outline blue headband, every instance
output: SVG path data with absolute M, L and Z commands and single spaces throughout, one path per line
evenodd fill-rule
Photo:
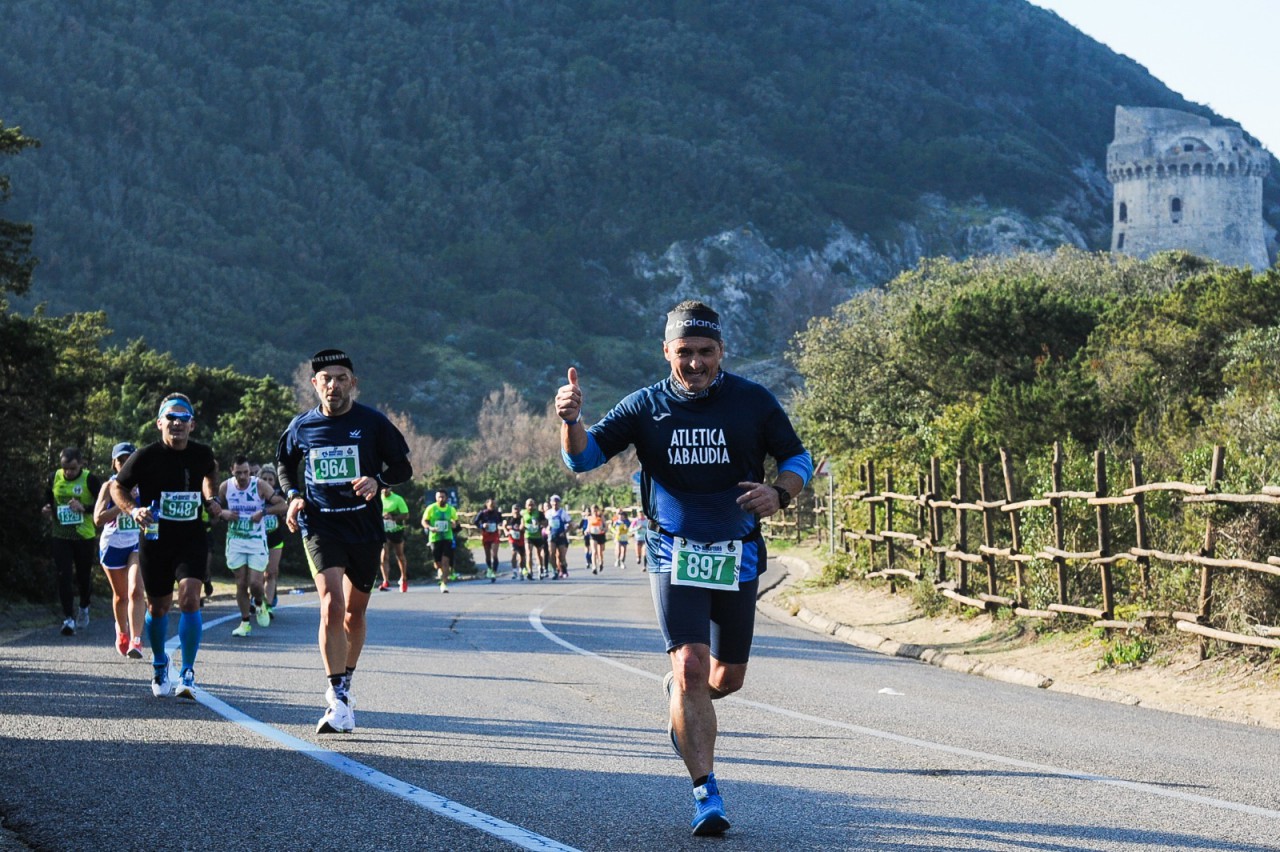
M 164 401 L 161 405 L 158 414 L 158 418 L 164 417 L 168 412 L 180 409 L 193 418 L 194 412 L 190 404 L 185 400 L 178 398 L 172 398 Z

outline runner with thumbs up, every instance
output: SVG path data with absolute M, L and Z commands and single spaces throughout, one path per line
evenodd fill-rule
M 588 430 L 581 421 L 583 394 L 577 370 L 571 367 L 554 401 L 561 425 L 562 456 L 569 468 L 578 473 L 599 467 L 629 446 L 634 446 L 642 466 L 641 503 L 649 523 L 646 563 L 653 599 L 672 668 L 664 682 L 669 712 L 668 735 L 693 780 L 695 809 L 691 825 L 694 835 L 720 835 L 730 827 L 713 770 L 717 722 L 712 701 L 738 691 L 743 683 L 753 636 L 756 590 L 767 556 L 758 521 L 786 507 L 812 476 L 812 461 L 777 399 L 766 388 L 721 369 L 724 347 L 719 314 L 699 301 L 684 301 L 667 313 L 663 352 L 671 372 L 664 380 L 630 394 Z M 765 456 L 776 459 L 779 473 L 773 485 L 763 482 Z

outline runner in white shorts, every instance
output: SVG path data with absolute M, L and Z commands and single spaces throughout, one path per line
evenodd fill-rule
M 143 659 L 141 636 L 146 604 L 140 571 L 138 550 L 139 530 L 137 523 L 127 514 L 123 514 L 110 498 L 109 481 L 103 483 L 94 508 L 94 523 L 102 529 L 99 541 L 99 560 L 106 574 L 113 592 L 113 609 L 116 625 L 116 648 L 119 653 L 134 659 Z M 122 442 L 115 445 L 112 452 L 113 479 L 124 463 L 136 450 L 134 444 Z
M 226 546 L 226 562 L 236 579 L 236 597 L 241 616 L 241 624 L 231 632 L 233 636 L 247 637 L 253 630 L 250 608 L 251 599 L 256 612 L 258 627 L 268 627 L 271 616 L 264 600 L 264 579 L 269 560 L 264 517 L 268 515 L 282 515 L 285 509 L 285 502 L 272 486 L 251 475 L 248 457 L 236 456 L 231 469 L 232 476 L 219 486 L 219 502 L 225 507 L 222 517 L 227 523 Z

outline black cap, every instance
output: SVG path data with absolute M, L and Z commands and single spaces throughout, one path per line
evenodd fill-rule
M 342 366 L 354 372 L 353 364 L 349 356 L 340 349 L 324 349 L 311 356 L 310 363 L 313 374 L 331 366 Z

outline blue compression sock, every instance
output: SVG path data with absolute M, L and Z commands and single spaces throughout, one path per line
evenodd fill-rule
M 167 655 L 165 649 L 165 642 L 167 630 L 167 618 L 154 618 L 151 612 L 147 611 L 145 615 L 144 624 L 146 633 L 153 653 L 154 661 L 167 663 Z
M 182 654 L 182 670 L 193 668 L 200 641 L 202 630 L 202 613 L 198 610 L 194 612 L 182 612 L 179 619 L 178 632 Z

